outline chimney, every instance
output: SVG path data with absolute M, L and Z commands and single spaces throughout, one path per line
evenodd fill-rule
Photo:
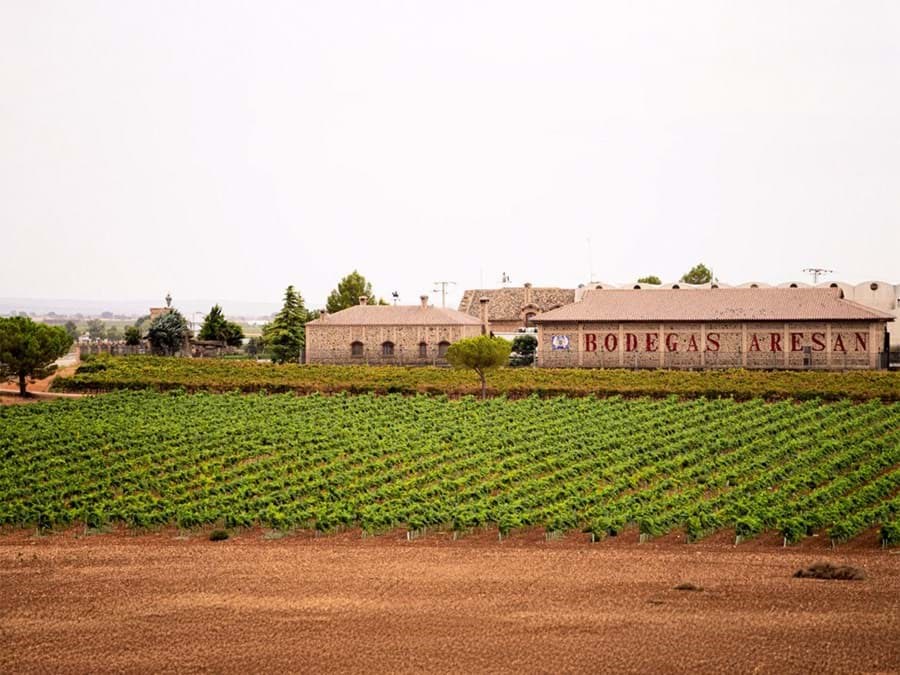
M 490 299 L 486 297 L 482 297 L 479 299 L 480 307 L 480 311 L 481 329 L 482 335 L 488 335 L 488 324 L 487 305 Z
M 420 298 L 421 308 L 426 309 L 428 306 L 429 295 L 421 295 Z
M 525 305 L 531 304 L 532 300 L 532 285 L 529 281 L 524 284 L 524 301 Z
M 323 320 L 327 319 L 328 315 L 328 313 L 327 309 L 321 309 L 319 313 L 319 318 Z
M 366 305 L 368 297 L 364 295 L 360 295 L 362 296 L 359 296 L 359 305 Z

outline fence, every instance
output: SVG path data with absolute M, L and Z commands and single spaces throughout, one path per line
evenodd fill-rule
M 129 355 L 148 354 L 152 353 L 149 347 L 143 344 L 139 345 L 129 345 L 117 342 L 115 343 L 86 343 L 78 345 L 79 353 L 82 358 L 89 355 L 96 355 L 103 354 L 116 356 L 125 355 Z
M 337 365 L 385 365 L 408 366 L 449 366 L 445 356 L 436 348 L 428 348 L 424 355 L 417 348 L 413 350 L 405 350 L 399 346 L 394 349 L 393 354 L 386 354 L 381 351 L 373 351 L 365 350 L 360 354 L 354 356 L 349 348 L 337 349 L 325 349 L 307 350 L 306 357 L 306 362 L 310 364 Z

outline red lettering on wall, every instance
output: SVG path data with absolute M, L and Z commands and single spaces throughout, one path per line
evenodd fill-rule
M 646 333 L 646 352 L 654 352 L 658 350 L 658 333 Z
M 846 351 L 842 338 L 839 333 L 834 340 L 834 346 L 833 351 L 837 351 L 846 352 Z
M 791 333 L 791 352 L 797 352 L 803 350 L 800 342 L 803 336 L 803 333 Z
M 631 333 L 625 334 L 626 342 L 626 352 L 632 352 L 637 350 L 638 339 L 636 335 Z
M 611 333 L 607 334 L 604 340 L 604 347 L 607 352 L 615 352 L 618 346 L 618 342 L 617 335 Z
M 584 334 L 585 344 L 585 352 L 594 352 L 597 350 L 597 346 L 596 335 L 591 333 Z
M 699 351 L 695 335 L 692 334 L 689 341 L 687 351 Z
M 771 333 L 771 352 L 782 352 L 781 342 L 781 338 L 783 336 L 779 333 Z
M 855 347 L 855 351 L 868 351 L 867 347 L 866 336 L 864 333 L 855 333 L 856 340 Z
M 677 334 L 667 334 L 665 338 L 665 343 L 667 351 L 672 352 L 677 352 L 678 349 Z
M 706 351 L 714 352 L 718 351 L 720 346 L 719 341 L 719 333 L 709 333 L 706 337 L 707 340 Z
M 756 351 L 761 351 L 759 343 L 758 336 L 754 333 L 748 350 L 749 352 Z
M 812 350 L 819 352 L 825 350 L 826 346 L 824 341 L 825 339 L 825 334 L 821 333 L 814 333 L 810 336 L 813 343 Z

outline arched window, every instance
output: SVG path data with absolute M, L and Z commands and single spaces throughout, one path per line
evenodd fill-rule
M 638 290 L 642 288 L 641 287 L 639 284 L 635 284 L 633 288 L 634 290 Z
M 525 326 L 529 328 L 532 324 L 532 319 L 536 316 L 536 312 L 528 312 L 525 316 Z
M 673 284 L 672 287 L 672 289 L 680 289 L 680 285 L 678 284 Z
M 394 356 L 394 343 L 390 342 L 391 341 L 387 341 L 382 344 L 382 356 Z
M 446 341 L 441 341 L 438 345 L 438 357 L 445 357 L 448 349 L 450 345 L 450 343 Z
M 423 341 L 419 343 L 418 347 L 419 351 L 419 357 L 424 358 L 428 357 L 427 356 L 427 343 Z
M 351 356 L 358 357 L 363 356 L 364 347 L 362 342 L 358 341 L 351 342 Z
M 789 286 L 789 288 L 798 288 L 798 284 L 794 283 L 791 283 Z

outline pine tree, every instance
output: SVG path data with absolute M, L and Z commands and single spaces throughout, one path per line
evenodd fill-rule
M 340 281 L 335 289 L 328 296 L 326 308 L 329 313 L 334 313 L 359 304 L 359 297 L 364 296 L 368 299 L 367 304 L 378 304 L 383 305 L 388 304 L 382 299 L 376 300 L 370 283 L 355 269 Z
M 308 314 L 302 297 L 291 284 L 285 291 L 283 307 L 273 320 L 263 328 L 263 341 L 270 355 L 271 360 L 276 363 L 294 362 L 299 360 L 305 343 L 305 324 L 308 319 Z

